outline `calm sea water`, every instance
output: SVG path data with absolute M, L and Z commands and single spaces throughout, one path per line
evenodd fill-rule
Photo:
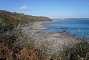
M 50 23 L 43 25 L 46 26 L 44 27 L 48 29 L 44 30 L 46 32 L 59 32 L 64 31 L 64 30 L 77 37 L 82 37 L 89 38 L 89 19 L 63 19 L 65 20 L 61 19 L 53 19 Z

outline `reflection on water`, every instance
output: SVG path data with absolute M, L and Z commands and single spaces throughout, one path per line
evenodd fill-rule
M 64 30 L 65 30 L 70 33 L 76 36 L 77 37 L 84 37 L 89 38 L 89 20 L 65 20 L 67 19 L 62 20 L 56 19 L 58 20 L 54 20 L 49 24 L 45 26 L 47 29 L 43 31 L 48 32 L 60 32 Z

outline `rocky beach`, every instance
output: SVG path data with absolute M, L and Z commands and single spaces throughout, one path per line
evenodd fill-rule
M 50 23 L 50 21 L 36 21 L 32 23 L 25 27 L 23 27 L 23 33 L 27 35 L 25 36 L 29 37 L 27 38 L 32 37 L 32 39 L 33 39 L 35 43 L 35 47 L 40 48 L 43 46 L 48 49 L 48 51 L 52 53 L 52 52 L 56 52 L 62 50 L 64 49 L 62 48 L 69 47 L 67 48 L 74 47 L 72 46 L 80 42 L 81 41 L 72 36 L 67 32 L 44 32 L 43 30 L 47 28 L 44 28 L 44 24 Z

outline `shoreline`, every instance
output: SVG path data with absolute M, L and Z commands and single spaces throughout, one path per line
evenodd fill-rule
M 44 45 L 44 48 L 48 49 L 48 53 L 51 53 L 49 52 L 54 53 L 57 51 L 60 51 L 61 50 L 65 47 L 69 47 L 68 48 L 72 47 L 76 44 L 80 43 L 81 41 L 75 38 L 67 32 L 44 32 L 40 30 L 31 30 L 33 31 L 29 30 L 24 32 L 28 38 L 31 37 L 33 38 L 31 39 L 33 39 L 35 43 L 35 47 L 38 48 L 43 48 Z M 29 36 L 29 34 L 30 34 L 30 35 Z

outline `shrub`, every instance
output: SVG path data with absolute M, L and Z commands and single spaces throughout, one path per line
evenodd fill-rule
M 88 60 L 89 59 L 88 55 L 89 57 L 89 43 L 84 41 L 80 43 L 75 45 L 74 47 L 70 48 L 63 49 L 65 50 L 60 54 L 62 54 L 62 58 L 65 60 L 65 59 L 72 60 L 79 60 L 83 59 Z

